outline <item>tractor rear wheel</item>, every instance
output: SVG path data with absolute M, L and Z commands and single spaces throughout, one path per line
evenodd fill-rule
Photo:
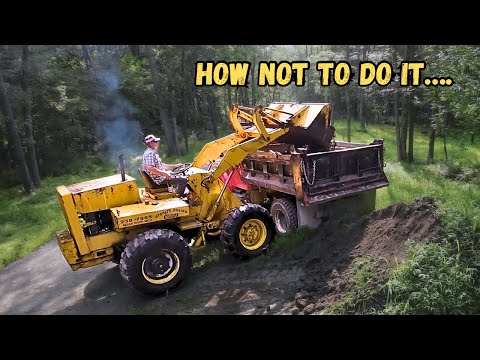
M 259 255 L 267 250 L 274 237 L 274 224 L 271 216 L 267 209 L 257 204 L 247 204 L 239 207 L 232 211 L 224 221 L 221 228 L 221 239 L 227 250 L 235 255 L 243 257 L 251 257 Z
M 172 230 L 160 229 L 153 229 L 140 234 L 127 244 L 122 254 L 120 262 L 120 270 L 122 277 L 130 283 L 134 288 L 143 293 L 151 295 L 158 295 L 163 294 L 175 288 L 183 281 L 190 271 L 192 267 L 192 256 L 190 248 L 184 238 L 180 235 Z
M 287 198 L 276 198 L 272 203 L 270 208 L 270 212 L 273 218 L 275 224 L 275 228 L 277 233 L 282 235 L 287 234 L 294 231 L 298 228 L 298 221 L 297 208 L 295 202 Z

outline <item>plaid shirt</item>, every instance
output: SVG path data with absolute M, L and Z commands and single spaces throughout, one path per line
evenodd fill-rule
M 165 176 L 161 176 L 156 174 L 153 174 L 146 169 L 147 166 L 151 166 L 156 168 L 162 171 L 164 170 L 164 167 L 162 162 L 157 152 L 151 148 L 147 148 L 144 153 L 143 158 L 143 170 L 147 171 L 147 172 L 156 183 L 159 184 L 163 182 L 166 178 Z

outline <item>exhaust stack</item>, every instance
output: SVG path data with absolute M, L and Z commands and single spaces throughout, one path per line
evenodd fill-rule
M 120 168 L 121 178 L 122 182 L 126 180 L 125 173 L 125 168 L 123 155 L 122 153 L 119 157 Z

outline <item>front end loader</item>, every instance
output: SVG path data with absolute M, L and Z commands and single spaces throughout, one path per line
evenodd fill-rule
M 183 198 L 176 193 L 169 191 L 168 185 L 156 185 L 146 172 L 139 170 L 146 187 L 139 188 L 134 178 L 126 174 L 121 160 L 121 174 L 70 185 L 57 187 L 57 193 L 68 228 L 57 233 L 58 245 L 72 270 L 90 267 L 108 261 L 119 263 L 121 276 L 140 292 L 153 295 L 163 294 L 175 288 L 185 279 L 192 267 L 192 249 L 204 246 L 208 236 L 218 235 L 228 251 L 241 257 L 250 257 L 259 255 L 266 251 L 274 238 L 275 230 L 272 218 L 267 208 L 257 203 L 245 202 L 228 188 L 228 184 L 233 173 L 225 180 L 221 180 L 222 175 L 241 163 L 249 155 L 282 138 L 293 142 L 297 141 L 327 146 L 330 127 L 330 104 L 297 104 L 292 112 L 281 110 L 287 107 L 292 110 L 291 103 L 275 103 L 267 107 L 249 108 L 235 105 L 230 109 L 229 118 L 235 132 L 230 135 L 206 144 L 192 163 L 184 164 L 172 170 L 172 174 L 188 177 L 188 195 Z

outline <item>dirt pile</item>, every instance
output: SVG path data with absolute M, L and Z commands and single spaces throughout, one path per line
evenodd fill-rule
M 410 240 L 421 244 L 433 239 L 438 233 L 439 222 L 433 198 L 418 198 L 412 204 L 397 204 L 374 212 L 367 216 L 352 223 L 340 224 L 346 220 L 344 218 L 338 223 L 332 223 L 323 229 L 319 235 L 312 239 L 307 240 L 296 249 L 289 256 L 301 257 L 305 258 L 304 268 L 305 274 L 300 280 L 300 290 L 295 296 L 295 300 L 290 302 L 283 310 L 288 312 L 309 314 L 321 310 L 337 301 L 347 291 L 351 288 L 354 268 L 354 259 L 364 258 L 383 259 L 382 263 L 387 267 L 393 267 L 398 262 L 402 262 L 406 253 L 406 241 Z
M 159 314 L 308 314 L 317 313 L 340 299 L 343 294 L 351 288 L 354 260 L 365 257 L 382 258 L 384 263 L 391 267 L 395 265 L 395 259 L 400 261 L 404 258 L 406 247 L 404 242 L 408 239 L 423 243 L 434 237 L 439 227 L 434 201 L 429 198 L 420 198 L 409 204 L 398 204 L 374 212 L 363 218 L 328 219 L 316 232 L 294 247 L 281 249 L 266 256 L 246 261 L 242 261 L 227 254 L 220 256 L 220 260 L 193 270 L 192 274 L 178 290 L 163 299 L 152 302 L 151 307 L 147 307 L 140 312 Z M 208 251 L 219 251 L 215 247 Z

